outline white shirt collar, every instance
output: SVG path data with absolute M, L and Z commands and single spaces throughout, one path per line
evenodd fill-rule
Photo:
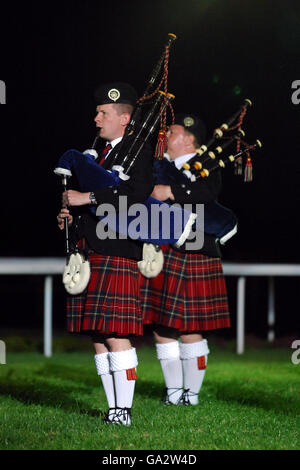
M 173 160 L 175 164 L 176 168 L 180 170 L 182 168 L 183 164 L 187 162 L 189 160 L 194 156 L 196 152 L 192 153 L 190 153 L 188 154 L 182 155 L 178 157 L 174 160 Z M 172 161 L 171 159 L 170 161 Z
M 107 153 L 105 157 L 105 159 L 106 159 L 114 147 L 121 141 L 123 137 L 118 137 L 120 138 L 117 138 L 111 141 L 112 142 L 107 141 L 106 144 L 106 145 L 110 144 L 111 146 L 111 148 Z
M 112 147 L 113 148 L 122 140 L 122 136 L 120 137 L 115 139 L 110 142 L 107 142 L 108 145 L 109 143 Z

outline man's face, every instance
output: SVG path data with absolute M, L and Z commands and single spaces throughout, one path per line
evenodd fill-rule
M 113 104 L 104 104 L 102 105 L 98 105 L 96 109 L 97 114 L 94 119 L 97 128 L 100 128 L 100 132 L 99 136 L 107 141 L 111 141 L 119 137 L 123 136 L 126 126 L 128 122 L 128 116 L 126 112 L 120 115 L 118 114 L 116 109 Z
M 186 134 L 184 130 L 184 127 L 180 125 L 174 124 L 175 125 L 171 125 L 167 133 L 168 141 L 168 145 L 167 152 L 171 160 L 172 160 L 186 153 Z

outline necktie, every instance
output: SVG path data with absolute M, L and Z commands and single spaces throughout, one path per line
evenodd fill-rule
M 104 161 L 106 156 L 111 148 L 112 148 L 111 144 L 107 144 L 105 148 L 103 150 L 101 154 L 101 159 L 100 157 L 99 165 L 102 165 Z

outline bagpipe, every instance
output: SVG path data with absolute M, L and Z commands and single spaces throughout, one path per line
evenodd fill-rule
M 174 114 L 171 103 L 175 96 L 167 91 L 168 64 L 170 48 L 177 36 L 170 33 L 162 54 L 151 74 L 144 93 L 138 100 L 121 142 L 109 169 L 104 169 L 95 160 L 98 156 L 96 149 L 99 134 L 96 135 L 92 148 L 82 152 L 73 149 L 66 152 L 59 160 L 54 172 L 62 178 L 63 190 L 67 190 L 68 179 L 75 173 L 81 192 L 91 192 L 104 188 L 118 186 L 130 178 L 130 173 L 140 155 L 145 144 L 154 134 L 160 124 L 155 152 L 156 159 L 155 167 L 166 159 L 161 160 L 167 148 L 167 137 L 166 112 L 170 109 L 174 123 Z M 160 245 L 169 244 L 182 245 L 188 238 L 197 215 L 181 208 L 149 197 L 142 205 L 145 210 L 144 218 L 141 225 L 143 230 L 131 232 L 132 223 L 136 217 L 127 213 L 127 209 L 119 211 L 117 219 L 113 214 L 99 215 L 95 205 L 89 208 L 98 218 L 101 223 L 105 223 L 112 230 L 126 236 L 144 242 L 142 261 L 138 263 L 141 272 L 147 277 L 154 277 L 162 268 L 163 259 Z M 240 151 L 243 133 L 241 126 L 247 108 L 251 102 L 246 100 L 240 110 L 214 131 L 213 138 L 203 147 L 199 149 L 194 157 L 182 167 L 181 177 L 195 181 L 200 178 L 207 178 L 211 172 L 226 165 L 228 161 L 238 161 L 245 152 L 250 160 L 249 151 L 256 147 L 259 143 Z M 90 269 L 87 257 L 77 247 L 70 249 L 68 224 L 65 218 L 65 249 L 67 261 L 62 280 L 68 293 L 75 294 L 81 293 L 89 283 Z M 223 243 L 234 233 L 236 218 L 232 212 L 217 202 L 213 202 L 205 206 L 204 232 L 212 234 Z M 232 142 L 236 142 L 238 152 L 220 160 L 220 155 Z M 142 111 L 146 105 L 151 105 L 150 109 L 142 120 Z M 153 90 L 154 85 L 162 68 L 162 77 L 157 87 Z M 165 176 L 172 177 L 173 169 L 165 172 Z M 227 137 L 227 132 L 237 129 L 233 136 Z M 160 216 L 153 219 L 154 207 Z M 218 144 L 224 139 L 222 145 L 218 145 L 212 150 L 214 143 Z M 230 127 L 235 120 L 239 121 L 236 126 Z
M 245 134 L 241 127 L 247 108 L 253 104 L 249 99 L 246 99 L 235 113 L 225 122 L 214 130 L 211 138 L 197 150 L 196 154 L 183 164 L 182 168 L 178 169 L 173 162 L 165 158 L 155 161 L 154 165 L 155 171 L 155 180 L 156 184 L 169 185 L 173 183 L 184 185 L 188 180 L 192 183 L 209 177 L 211 173 L 224 167 L 229 163 L 233 163 L 238 166 L 237 174 L 241 174 L 242 158 L 243 154 L 247 156 L 244 181 L 252 181 L 252 166 L 250 154 L 253 150 L 262 146 L 261 142 L 258 140 L 252 145 L 247 144 L 244 140 Z M 215 237 L 221 244 L 225 244 L 237 231 L 237 216 L 228 208 L 216 201 L 205 203 L 204 212 L 204 232 Z M 223 157 L 224 151 L 235 143 L 236 145 L 236 152 Z M 241 146 L 245 147 L 241 150 Z
M 115 154 L 110 169 L 105 169 L 96 163 L 95 159 L 98 155 L 95 149 L 99 135 L 96 135 L 92 148 L 82 153 L 73 149 L 66 152 L 59 160 L 54 172 L 62 178 L 63 190 L 67 190 L 68 179 L 75 174 L 79 183 L 81 192 L 89 192 L 113 186 L 118 186 L 130 178 L 130 171 L 139 157 L 145 144 L 154 133 L 160 122 L 160 128 L 158 142 L 156 148 L 156 157 L 161 156 L 166 148 L 166 113 L 169 106 L 174 117 L 171 101 L 175 97 L 167 89 L 168 64 L 170 47 L 176 38 L 175 34 L 169 34 L 168 39 L 163 52 L 152 72 L 143 95 L 137 102 L 135 109 L 132 114 L 130 122 L 127 126 L 118 150 Z M 191 212 L 168 204 L 149 197 L 142 205 L 146 214 L 141 225 L 143 230 L 133 235 L 130 231 L 131 222 L 133 217 L 128 217 L 127 211 L 118 213 L 117 218 L 112 215 L 105 217 L 99 215 L 99 220 L 106 223 L 109 228 L 122 234 L 141 241 L 155 244 L 155 251 L 157 255 L 153 261 L 149 276 L 156 275 L 157 270 L 163 267 L 155 265 L 159 262 L 159 245 L 171 243 L 181 246 L 188 237 L 197 215 Z M 63 281 L 68 292 L 75 295 L 83 291 L 87 284 L 89 275 L 89 262 L 76 246 L 74 250 L 70 249 L 68 224 L 65 219 L 65 247 L 67 263 L 63 277 Z M 141 120 L 142 108 L 147 104 L 152 106 L 145 117 Z M 161 69 L 163 68 L 162 77 L 159 84 L 155 90 L 151 92 Z M 96 208 L 91 205 L 90 210 L 98 217 Z M 153 217 L 154 207 L 158 216 Z M 118 160 L 118 165 L 113 164 Z M 139 269 L 143 269 L 141 264 Z
M 73 149 L 66 152 L 59 160 L 54 172 L 58 175 L 63 176 L 63 182 L 75 172 L 81 192 L 91 192 L 112 186 L 117 186 L 130 178 L 130 172 L 138 158 L 145 144 L 154 133 L 162 117 L 174 96 L 167 92 L 158 89 L 150 95 L 145 95 L 141 98 L 122 139 L 121 144 L 111 163 L 111 169 L 105 169 L 93 160 L 96 155 L 95 147 L 82 153 Z M 135 216 L 124 217 L 124 211 L 116 219 L 114 213 L 105 217 L 99 215 L 99 220 L 106 223 L 108 228 L 143 242 L 155 243 L 160 245 L 171 243 L 181 246 L 187 237 L 196 215 L 182 209 L 160 201 L 150 196 L 143 204 L 146 216 L 140 232 L 133 235 L 130 231 L 130 226 Z M 139 122 L 138 115 L 143 104 L 149 98 L 156 97 L 143 121 Z M 157 73 L 157 65 L 148 82 L 152 84 Z M 171 34 L 166 49 L 167 51 L 175 37 Z M 98 216 L 95 206 L 91 206 L 89 210 Z M 113 165 L 121 153 L 122 159 L 117 165 Z M 158 213 L 158 218 L 153 217 L 154 213 Z

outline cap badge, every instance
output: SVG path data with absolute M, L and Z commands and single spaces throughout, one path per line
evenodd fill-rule
M 115 89 L 110 89 L 108 93 L 108 97 L 113 101 L 115 102 L 116 101 L 120 98 L 120 94 L 119 90 Z
M 185 127 L 190 127 L 194 125 L 194 119 L 191 117 L 188 117 L 184 118 L 184 123 Z

